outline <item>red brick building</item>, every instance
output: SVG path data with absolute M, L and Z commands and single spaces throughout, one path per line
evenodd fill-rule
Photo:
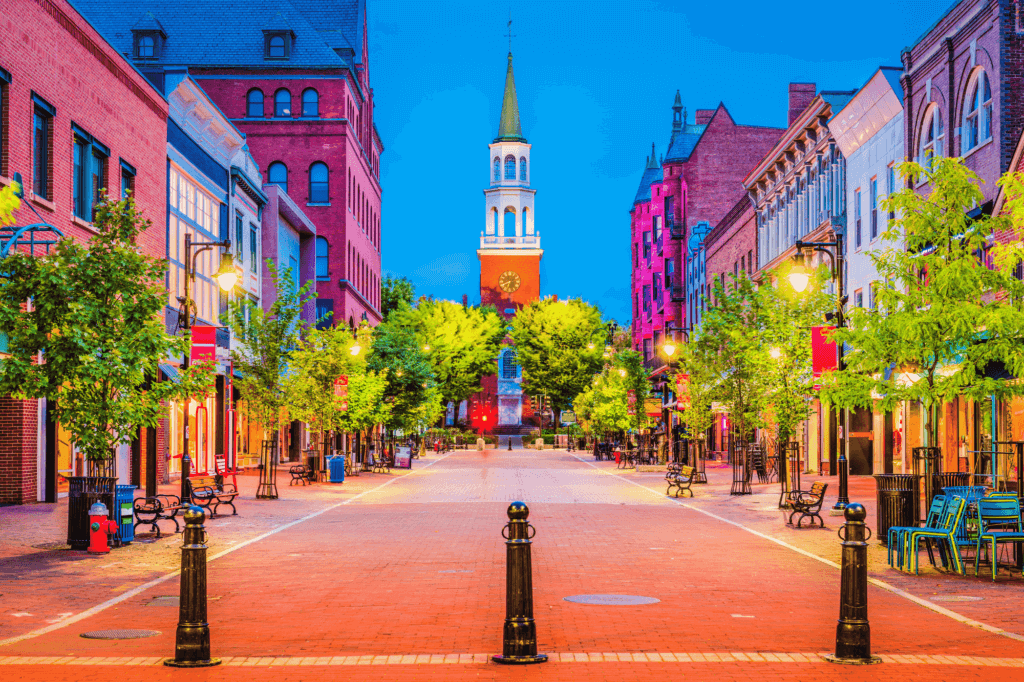
M 753 203 L 744 194 L 729 212 L 708 234 L 704 239 L 706 281 L 709 285 L 716 278 L 728 280 L 737 277 L 742 271 L 751 277 L 756 269 L 757 247 L 757 228 Z
M 139 243 L 148 255 L 163 258 L 166 252 L 163 224 L 167 189 L 166 151 L 168 104 L 161 94 L 65 0 L 7 0 L 0 24 L 0 184 L 6 185 L 20 175 L 26 197 L 14 215 L 17 228 L 44 222 L 55 229 L 37 236 L 45 239 L 60 235 L 84 241 L 92 237 L 91 208 L 101 188 L 120 199 L 125 187 L 132 188 L 139 208 L 157 226 L 144 234 Z M 45 401 L 21 401 L 0 397 L 0 504 L 55 501 L 64 488 L 63 476 L 75 473 L 70 450 L 62 452 L 60 426 L 48 422 Z M 132 455 L 146 457 L 156 434 L 144 434 Z M 73 165 L 75 153 L 89 160 L 77 174 Z M 0 233 L 0 248 L 10 245 L 11 231 Z M 140 467 L 135 466 L 132 477 L 136 483 Z

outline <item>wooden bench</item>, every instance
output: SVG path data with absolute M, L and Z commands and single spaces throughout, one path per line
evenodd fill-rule
M 691 487 L 695 477 L 696 470 L 693 466 L 677 465 L 678 469 L 678 473 L 666 473 L 666 479 L 668 482 L 668 487 L 666 491 L 666 497 L 675 489 L 674 497 L 678 497 L 683 493 L 689 493 L 690 498 L 694 496 Z M 670 465 L 670 472 L 672 472 L 673 465 Z
M 213 476 L 206 475 L 204 476 L 190 476 L 187 480 L 191 503 L 196 505 L 210 512 L 210 519 L 216 517 L 220 504 L 225 504 L 231 507 L 234 515 L 238 515 L 233 501 L 238 494 L 237 488 L 231 484 L 226 483 L 218 486 L 216 480 Z
M 786 524 L 793 525 L 793 515 L 800 513 L 800 517 L 795 527 L 799 528 L 804 518 L 810 517 L 812 527 L 814 518 L 819 519 L 820 527 L 824 528 L 824 523 L 820 511 L 828 485 L 821 482 L 815 482 L 809 491 L 794 491 L 790 493 L 789 499 L 792 510 Z
M 180 533 L 180 526 L 176 517 L 179 511 L 186 509 L 189 505 L 183 505 L 179 496 L 166 494 L 135 499 L 133 508 L 136 521 L 134 525 L 136 529 L 141 524 L 149 524 L 159 539 L 161 533 L 157 521 L 164 520 L 172 520 L 175 524 L 175 533 Z
M 377 473 L 390 473 L 391 463 L 390 458 L 385 454 L 383 454 L 379 457 L 374 459 L 372 467 L 372 472 Z
M 308 465 L 302 464 L 289 466 L 289 472 L 291 476 L 290 486 L 300 482 L 304 486 L 309 483 L 311 473 Z

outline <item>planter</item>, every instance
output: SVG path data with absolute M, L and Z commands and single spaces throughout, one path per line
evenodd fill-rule
M 68 498 L 69 502 L 67 543 L 72 549 L 85 550 L 89 543 L 89 509 L 94 502 L 102 502 L 113 516 L 116 512 L 114 498 L 117 481 L 116 477 L 102 476 L 68 477 L 69 489 Z

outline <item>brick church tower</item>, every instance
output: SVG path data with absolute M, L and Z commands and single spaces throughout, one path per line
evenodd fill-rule
M 540 297 L 540 262 L 543 252 L 540 246 L 540 234 L 535 230 L 534 209 L 535 189 L 531 188 L 529 172 L 531 146 L 522 134 L 513 71 L 513 56 L 509 51 L 504 93 L 497 137 L 489 145 L 489 186 L 484 190 L 486 213 L 485 230 L 481 232 L 480 247 L 477 252 L 480 262 L 480 296 L 482 305 L 493 305 L 505 319 L 512 318 L 517 310 Z M 481 412 L 495 415 L 499 431 L 512 432 L 523 423 L 524 402 L 521 384 L 521 371 L 516 362 L 514 349 L 505 349 L 498 359 L 498 375 L 483 379 L 483 391 L 479 398 Z M 488 430 L 490 425 L 480 424 Z

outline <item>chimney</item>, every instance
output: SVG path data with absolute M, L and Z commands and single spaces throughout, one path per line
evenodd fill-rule
M 695 121 L 696 125 L 703 125 L 709 123 L 715 112 L 713 109 L 698 109 L 695 113 Z
M 790 125 L 795 121 L 811 102 L 815 98 L 816 88 L 816 83 L 789 83 L 789 96 L 788 125 Z

